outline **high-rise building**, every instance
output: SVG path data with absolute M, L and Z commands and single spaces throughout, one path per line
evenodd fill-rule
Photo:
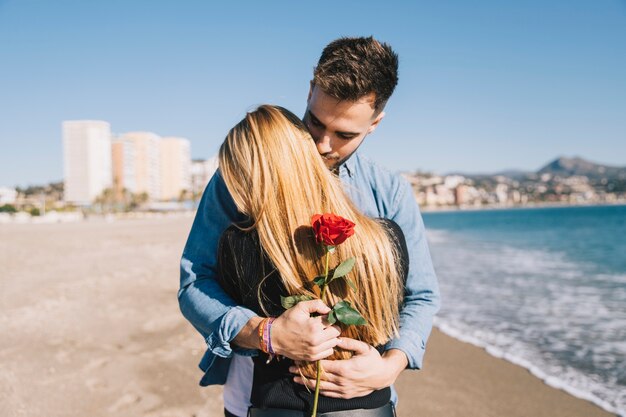
M 160 198 L 161 182 L 160 167 L 161 163 L 160 156 L 160 137 L 154 133 L 146 132 L 130 132 L 120 135 L 115 141 L 115 177 L 117 181 L 116 187 L 125 188 L 132 192 L 137 194 L 146 193 L 150 199 L 156 200 Z
M 78 121 L 64 121 L 62 125 L 63 135 L 64 177 L 64 201 L 81 205 L 90 205 L 106 189 L 111 187 L 112 181 L 111 148 L 111 135 L 109 123 L 103 121 L 82 120 Z
M 112 139 L 112 163 L 113 185 L 116 197 L 119 201 L 123 198 L 125 191 L 132 193 L 136 193 L 135 168 L 135 163 L 136 159 L 134 142 L 120 137 Z
M 161 170 L 161 193 L 160 198 L 163 200 L 172 200 L 179 199 L 183 191 L 186 192 L 191 191 L 191 170 L 190 141 L 184 138 L 174 137 L 165 137 L 160 140 Z

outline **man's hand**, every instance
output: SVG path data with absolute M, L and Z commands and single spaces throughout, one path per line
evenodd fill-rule
M 375 390 L 384 388 L 393 384 L 398 376 L 408 363 L 406 356 L 402 351 L 395 349 L 385 352 L 382 357 L 375 348 L 363 342 L 348 338 L 341 338 L 337 346 L 354 352 L 354 356 L 346 360 L 324 360 L 320 362 L 324 371 L 320 383 L 320 394 L 329 397 L 348 399 L 367 395 Z M 307 386 L 311 389 L 315 389 L 316 375 L 305 375 L 304 380 L 296 366 L 291 366 L 290 371 L 295 374 L 294 381 Z
M 339 343 L 340 327 L 327 323 L 325 315 L 332 310 L 320 300 L 302 301 L 286 311 L 273 322 L 271 333 L 271 341 L 273 349 L 276 353 L 294 360 L 309 361 L 314 361 L 325 358 L 333 354 L 333 348 Z M 310 317 L 312 313 L 322 314 L 316 317 Z

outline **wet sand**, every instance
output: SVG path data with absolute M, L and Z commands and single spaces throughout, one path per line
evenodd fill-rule
M 179 277 L 178 262 L 192 222 L 191 218 L 180 217 L 55 224 L 1 224 L 0 232 L 0 416 L 45 416 L 50 417 L 97 416 L 201 417 L 222 416 L 221 387 L 198 387 L 201 371 L 196 367 L 205 347 L 203 339 L 180 314 L 176 297 Z M 462 343 L 435 331 L 428 346 L 424 371 L 405 371 L 396 384 L 400 397 L 399 416 L 606 416 L 610 415 L 591 404 L 549 387 L 522 368 L 489 356 L 484 350 Z

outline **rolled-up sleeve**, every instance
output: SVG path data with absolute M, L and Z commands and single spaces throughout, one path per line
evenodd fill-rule
M 384 349 L 399 349 L 407 355 L 409 369 L 421 369 L 426 345 L 433 323 L 433 318 L 440 306 L 440 297 L 437 279 L 433 266 L 426 238 L 424 224 L 416 201 L 414 197 L 410 186 L 405 179 L 397 178 L 396 189 L 393 207 L 394 212 L 389 217 L 399 225 L 404 233 L 407 245 L 409 258 L 409 268 L 405 287 L 404 300 L 400 315 L 400 334 L 386 345 Z
M 184 249 L 180 264 L 180 285 L 178 296 L 180 310 L 187 320 L 201 333 L 207 343 L 208 348 L 215 356 L 230 357 L 234 351 L 230 343 L 255 313 L 248 309 L 238 305 L 221 287 L 217 281 L 217 253 L 220 236 L 229 225 L 243 220 L 242 215 L 238 212 L 218 169 L 205 190 Z M 235 352 L 250 355 L 257 351 L 243 349 L 234 347 Z

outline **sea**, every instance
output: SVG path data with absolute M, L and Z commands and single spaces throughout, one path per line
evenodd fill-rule
M 492 355 L 524 367 L 547 384 L 594 403 L 615 414 L 626 417 L 626 206 L 605 206 L 562 207 L 436 212 L 423 213 L 432 257 L 438 277 L 442 296 L 442 307 L 435 322 L 436 326 L 448 335 L 484 348 Z

